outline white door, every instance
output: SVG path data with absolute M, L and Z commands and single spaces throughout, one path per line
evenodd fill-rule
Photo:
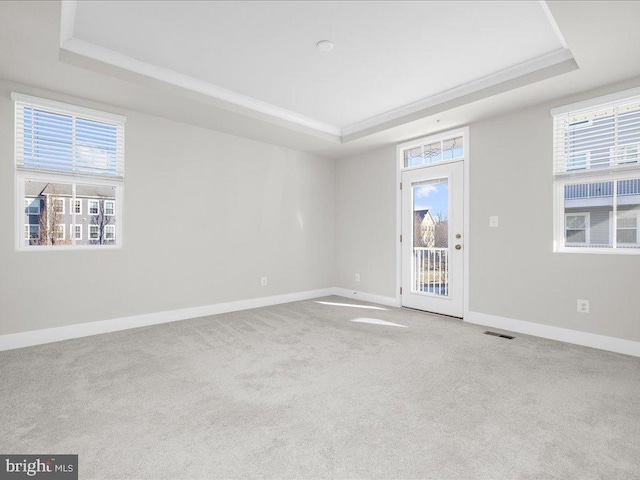
M 409 170 L 402 172 L 402 306 L 462 318 L 463 314 L 464 233 L 463 228 L 463 161 Z

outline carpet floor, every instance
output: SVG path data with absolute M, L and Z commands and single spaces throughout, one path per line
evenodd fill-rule
M 80 479 L 187 479 L 254 478 L 338 479 L 346 478 L 407 479 L 640 479 L 640 359 L 521 335 L 512 340 L 484 335 L 485 328 L 415 311 L 375 306 L 335 296 L 130 330 L 4 352 L 0 352 L 0 454 L 79 454 Z M 396 323 L 404 327 L 367 323 L 367 319 Z

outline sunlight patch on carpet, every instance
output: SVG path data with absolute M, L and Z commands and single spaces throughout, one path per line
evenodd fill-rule
M 378 325 L 391 326 L 398 327 L 407 328 L 406 326 L 386 321 L 378 319 L 370 318 L 356 318 L 358 319 L 354 319 L 350 320 L 350 321 L 358 323 L 365 323 Z
M 377 310 L 384 310 L 386 311 L 387 309 L 381 307 L 365 305 L 352 304 L 338 303 L 334 302 L 318 301 L 314 301 L 317 303 L 325 305 L 337 306 L 346 307 Z

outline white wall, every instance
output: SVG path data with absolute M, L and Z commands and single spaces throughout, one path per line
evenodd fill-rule
M 126 115 L 126 168 L 124 249 L 112 251 L 82 251 L 16 252 L 13 232 L 14 204 L 13 105 L 9 97 L 11 89 L 20 91 L 20 86 L 0 83 L 0 214 L 3 224 L 0 228 L 0 335 L 31 330 L 329 287 L 333 282 L 334 200 L 335 161 L 284 148 L 227 135 L 130 111 L 124 111 L 28 89 L 27 93 Z M 260 287 L 260 276 L 268 276 L 268 286 Z
M 573 98 L 539 106 L 470 125 L 470 178 L 470 278 L 469 305 L 470 311 L 636 341 L 640 341 L 640 306 L 634 299 L 640 280 L 640 256 L 553 253 L 552 142 L 552 119 L 549 113 L 551 107 L 577 101 Z M 396 197 L 395 149 L 385 148 L 356 157 L 339 160 L 336 169 L 336 276 L 337 286 L 395 298 Z M 576 313 L 576 299 L 590 299 L 591 314 Z M 498 215 L 500 228 L 489 228 L 489 215 Z M 355 269 L 362 272 L 362 285 L 356 285 L 352 279 Z
M 389 297 L 395 297 L 396 279 L 396 188 L 395 147 L 392 146 L 357 156 L 337 161 L 336 170 L 335 260 L 336 268 L 336 286 L 362 292 Z M 360 282 L 355 282 L 355 273 L 360 273 Z

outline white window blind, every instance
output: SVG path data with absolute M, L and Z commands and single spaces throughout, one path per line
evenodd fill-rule
M 640 95 L 623 101 L 555 114 L 554 119 L 554 175 L 563 176 L 576 174 L 588 176 L 602 174 L 612 170 L 622 170 L 640 168 Z
M 123 117 L 14 93 L 11 98 L 15 100 L 16 130 L 15 144 L 16 152 L 16 166 L 18 170 L 89 176 L 103 178 L 124 179 L 124 125 L 127 120 Z
M 553 136 L 554 150 L 553 154 L 555 230 L 554 250 L 564 252 L 640 254 L 640 243 L 637 236 L 637 219 L 640 214 L 640 89 L 634 89 L 552 110 L 554 123 Z

